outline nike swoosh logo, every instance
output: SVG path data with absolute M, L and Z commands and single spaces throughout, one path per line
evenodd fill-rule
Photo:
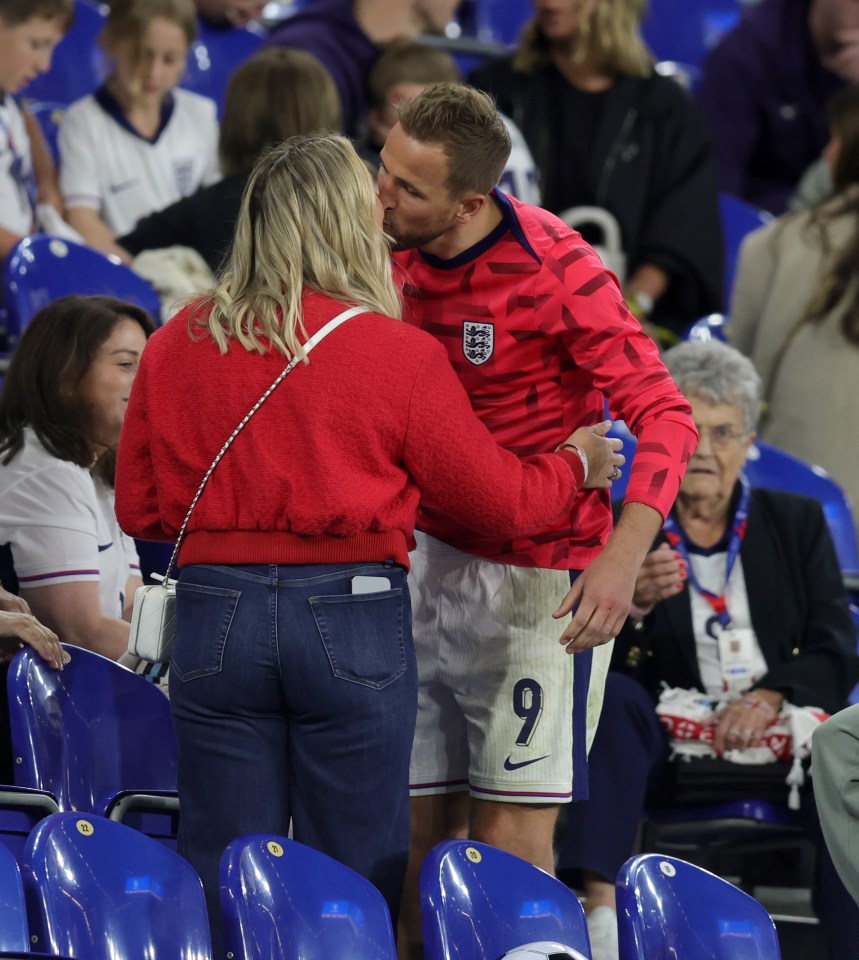
M 124 191 L 138 183 L 138 178 L 134 178 L 117 184 L 111 184 L 109 190 L 115 194 Z
M 505 770 L 512 771 L 535 763 L 547 758 L 549 755 L 520 762 L 512 762 L 509 755 L 504 761 L 503 766 Z

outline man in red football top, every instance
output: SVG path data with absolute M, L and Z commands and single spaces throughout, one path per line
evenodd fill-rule
M 494 190 L 511 146 L 505 126 L 489 98 L 470 87 L 439 83 L 404 105 L 382 151 L 378 188 L 403 285 L 406 320 L 432 333 L 444 344 L 478 414 L 500 444 L 518 453 L 545 451 L 562 442 L 575 424 L 601 421 L 607 400 L 612 416 L 624 419 L 639 441 L 622 513 L 613 533 L 608 491 L 582 490 L 571 513 L 550 528 L 507 540 L 482 537 L 458 525 L 425 502 L 419 525 L 423 531 L 413 565 L 413 612 L 420 685 L 418 725 L 412 759 L 412 852 L 403 905 L 402 952 L 419 955 L 416 877 L 425 852 L 442 839 L 458 835 L 489 842 L 553 872 L 552 838 L 560 803 L 587 797 L 586 753 L 599 713 L 612 639 L 628 614 L 636 573 L 673 502 L 697 437 L 688 404 L 662 365 L 657 349 L 628 310 L 616 281 L 581 237 L 553 215 Z M 570 615 L 561 630 L 553 621 Z

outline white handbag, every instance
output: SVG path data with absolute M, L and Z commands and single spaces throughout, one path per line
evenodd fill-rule
M 301 357 L 294 357 L 240 423 L 222 447 L 201 482 L 182 525 L 164 577 L 154 574 L 152 578 L 161 579 L 160 583 L 141 586 L 135 592 L 129 637 L 128 652 L 143 660 L 160 663 L 169 660 L 175 635 L 176 615 L 176 581 L 170 578 L 191 514 L 216 466 L 239 433 L 262 404 L 300 361 Z M 305 356 L 326 336 L 342 323 L 354 316 L 368 311 L 366 307 L 353 307 L 334 317 L 303 345 Z

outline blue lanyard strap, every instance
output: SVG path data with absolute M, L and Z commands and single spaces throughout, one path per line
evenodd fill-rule
M 17 150 L 11 128 L 0 112 L 0 130 L 5 133 L 12 160 L 10 167 L 10 174 L 13 180 L 25 191 L 34 215 L 38 202 L 38 190 L 31 158 L 31 168 L 29 173 L 25 173 L 24 168 L 25 155 Z M 10 95 L 6 93 L 5 97 L 0 96 L 0 104 L 4 104 Z
M 717 594 L 703 587 L 697 579 L 689 555 L 688 543 L 685 533 L 670 513 L 662 527 L 670 546 L 678 552 L 687 564 L 688 583 L 711 605 L 722 627 L 728 627 L 730 620 L 725 595 L 732 570 L 739 554 L 746 533 L 751 492 L 750 484 L 742 472 L 739 478 L 741 489 L 739 501 L 733 518 L 727 550 L 726 566 L 724 582 L 721 592 Z

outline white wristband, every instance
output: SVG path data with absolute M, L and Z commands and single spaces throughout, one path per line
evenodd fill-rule
M 584 472 L 583 485 L 587 482 L 589 471 L 588 459 L 586 453 L 576 444 L 567 442 L 560 444 L 556 451 L 563 449 L 571 449 L 577 454 L 582 464 Z

